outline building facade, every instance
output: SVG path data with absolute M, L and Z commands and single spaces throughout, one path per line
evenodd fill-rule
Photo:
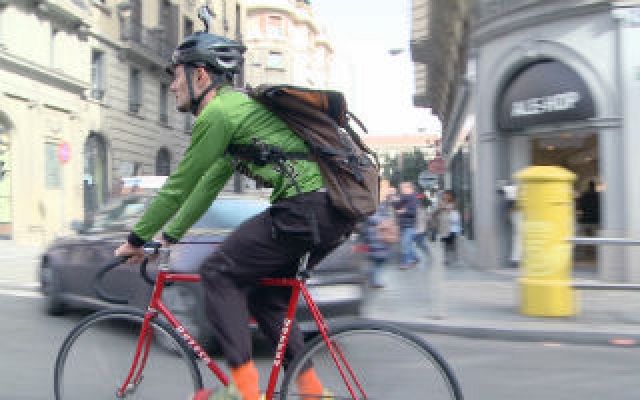
M 247 30 L 246 43 L 248 47 L 245 66 L 247 84 L 256 85 L 267 83 L 279 83 L 318 88 L 328 88 L 331 81 L 331 67 L 333 60 L 333 49 L 324 32 L 314 19 L 311 0 L 246 0 L 247 14 Z
M 183 37 L 202 27 L 195 13 L 201 2 L 191 0 L 173 1 L 168 0 L 84 1 L 63 2 L 48 0 L 29 1 L 0 1 L 0 162 L 4 162 L 5 173 L 0 182 L 0 237 L 14 239 L 19 242 L 44 243 L 59 234 L 68 233 L 71 220 L 80 220 L 107 201 L 111 192 L 118 192 L 119 178 L 139 174 L 168 174 L 176 165 L 189 142 L 192 117 L 175 112 L 175 100 L 168 90 L 170 81 L 163 71 L 171 52 Z M 241 40 L 245 9 L 241 1 L 214 0 L 208 2 L 215 14 L 212 32 Z
M 635 150 L 640 144 L 638 106 L 640 102 L 640 54 L 637 49 L 640 32 L 640 1 L 623 2 L 583 0 L 562 1 L 525 0 L 511 1 L 483 0 L 477 2 L 473 16 L 466 72 L 461 74 L 458 89 L 450 95 L 452 107 L 444 122 L 443 152 L 448 161 L 450 175 L 455 171 L 454 159 L 460 144 L 467 145 L 470 156 L 468 167 L 473 193 L 473 217 L 477 232 L 496 232 L 491 235 L 477 234 L 470 243 L 476 250 L 477 264 L 484 266 L 504 266 L 510 250 L 511 228 L 505 215 L 504 200 L 498 193 L 501 186 L 513 179 L 515 173 L 531 165 L 555 165 L 568 169 L 576 175 L 574 187 L 576 236 L 596 235 L 607 237 L 640 238 L 640 181 L 634 177 L 639 166 Z M 602 279 L 616 281 L 640 281 L 640 253 L 637 248 L 600 246 L 592 249 L 576 247 L 574 254 L 574 269 L 593 269 Z M 579 198 L 591 184 L 597 190 L 597 222 L 585 220 L 586 208 Z

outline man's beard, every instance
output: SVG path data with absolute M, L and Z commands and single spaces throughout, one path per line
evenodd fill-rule
M 178 106 L 177 109 L 180 112 L 190 112 L 191 110 L 191 102 L 188 102 L 188 103 L 181 105 Z

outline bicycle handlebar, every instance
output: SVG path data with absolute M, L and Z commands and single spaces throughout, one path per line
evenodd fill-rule
M 107 294 L 102 286 L 102 280 L 106 274 L 129 259 L 131 256 L 118 256 L 102 267 L 99 270 L 95 277 L 92 285 L 97 297 L 104 301 L 116 304 L 128 304 L 129 300 L 124 298 L 111 296 L 112 295 Z M 161 243 L 157 242 L 149 242 L 144 245 L 144 253 L 147 256 L 140 265 L 140 272 L 143 279 L 146 283 L 152 286 L 155 284 L 155 280 L 148 275 L 147 268 L 149 259 L 148 256 L 158 254 Z M 171 284 L 168 282 L 167 286 Z

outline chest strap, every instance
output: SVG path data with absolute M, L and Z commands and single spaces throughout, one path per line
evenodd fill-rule
M 286 152 L 278 147 L 254 140 L 253 144 L 232 144 L 227 147 L 227 152 L 233 157 L 243 160 L 252 162 L 258 166 L 263 166 L 269 164 L 276 164 L 289 160 L 311 160 L 309 153 L 299 152 Z

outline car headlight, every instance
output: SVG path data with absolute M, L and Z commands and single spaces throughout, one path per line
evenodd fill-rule
M 335 284 L 337 285 L 313 286 L 308 288 L 311 295 L 315 302 L 332 302 L 351 301 L 360 299 L 362 296 L 362 289 L 360 285 L 354 284 Z

